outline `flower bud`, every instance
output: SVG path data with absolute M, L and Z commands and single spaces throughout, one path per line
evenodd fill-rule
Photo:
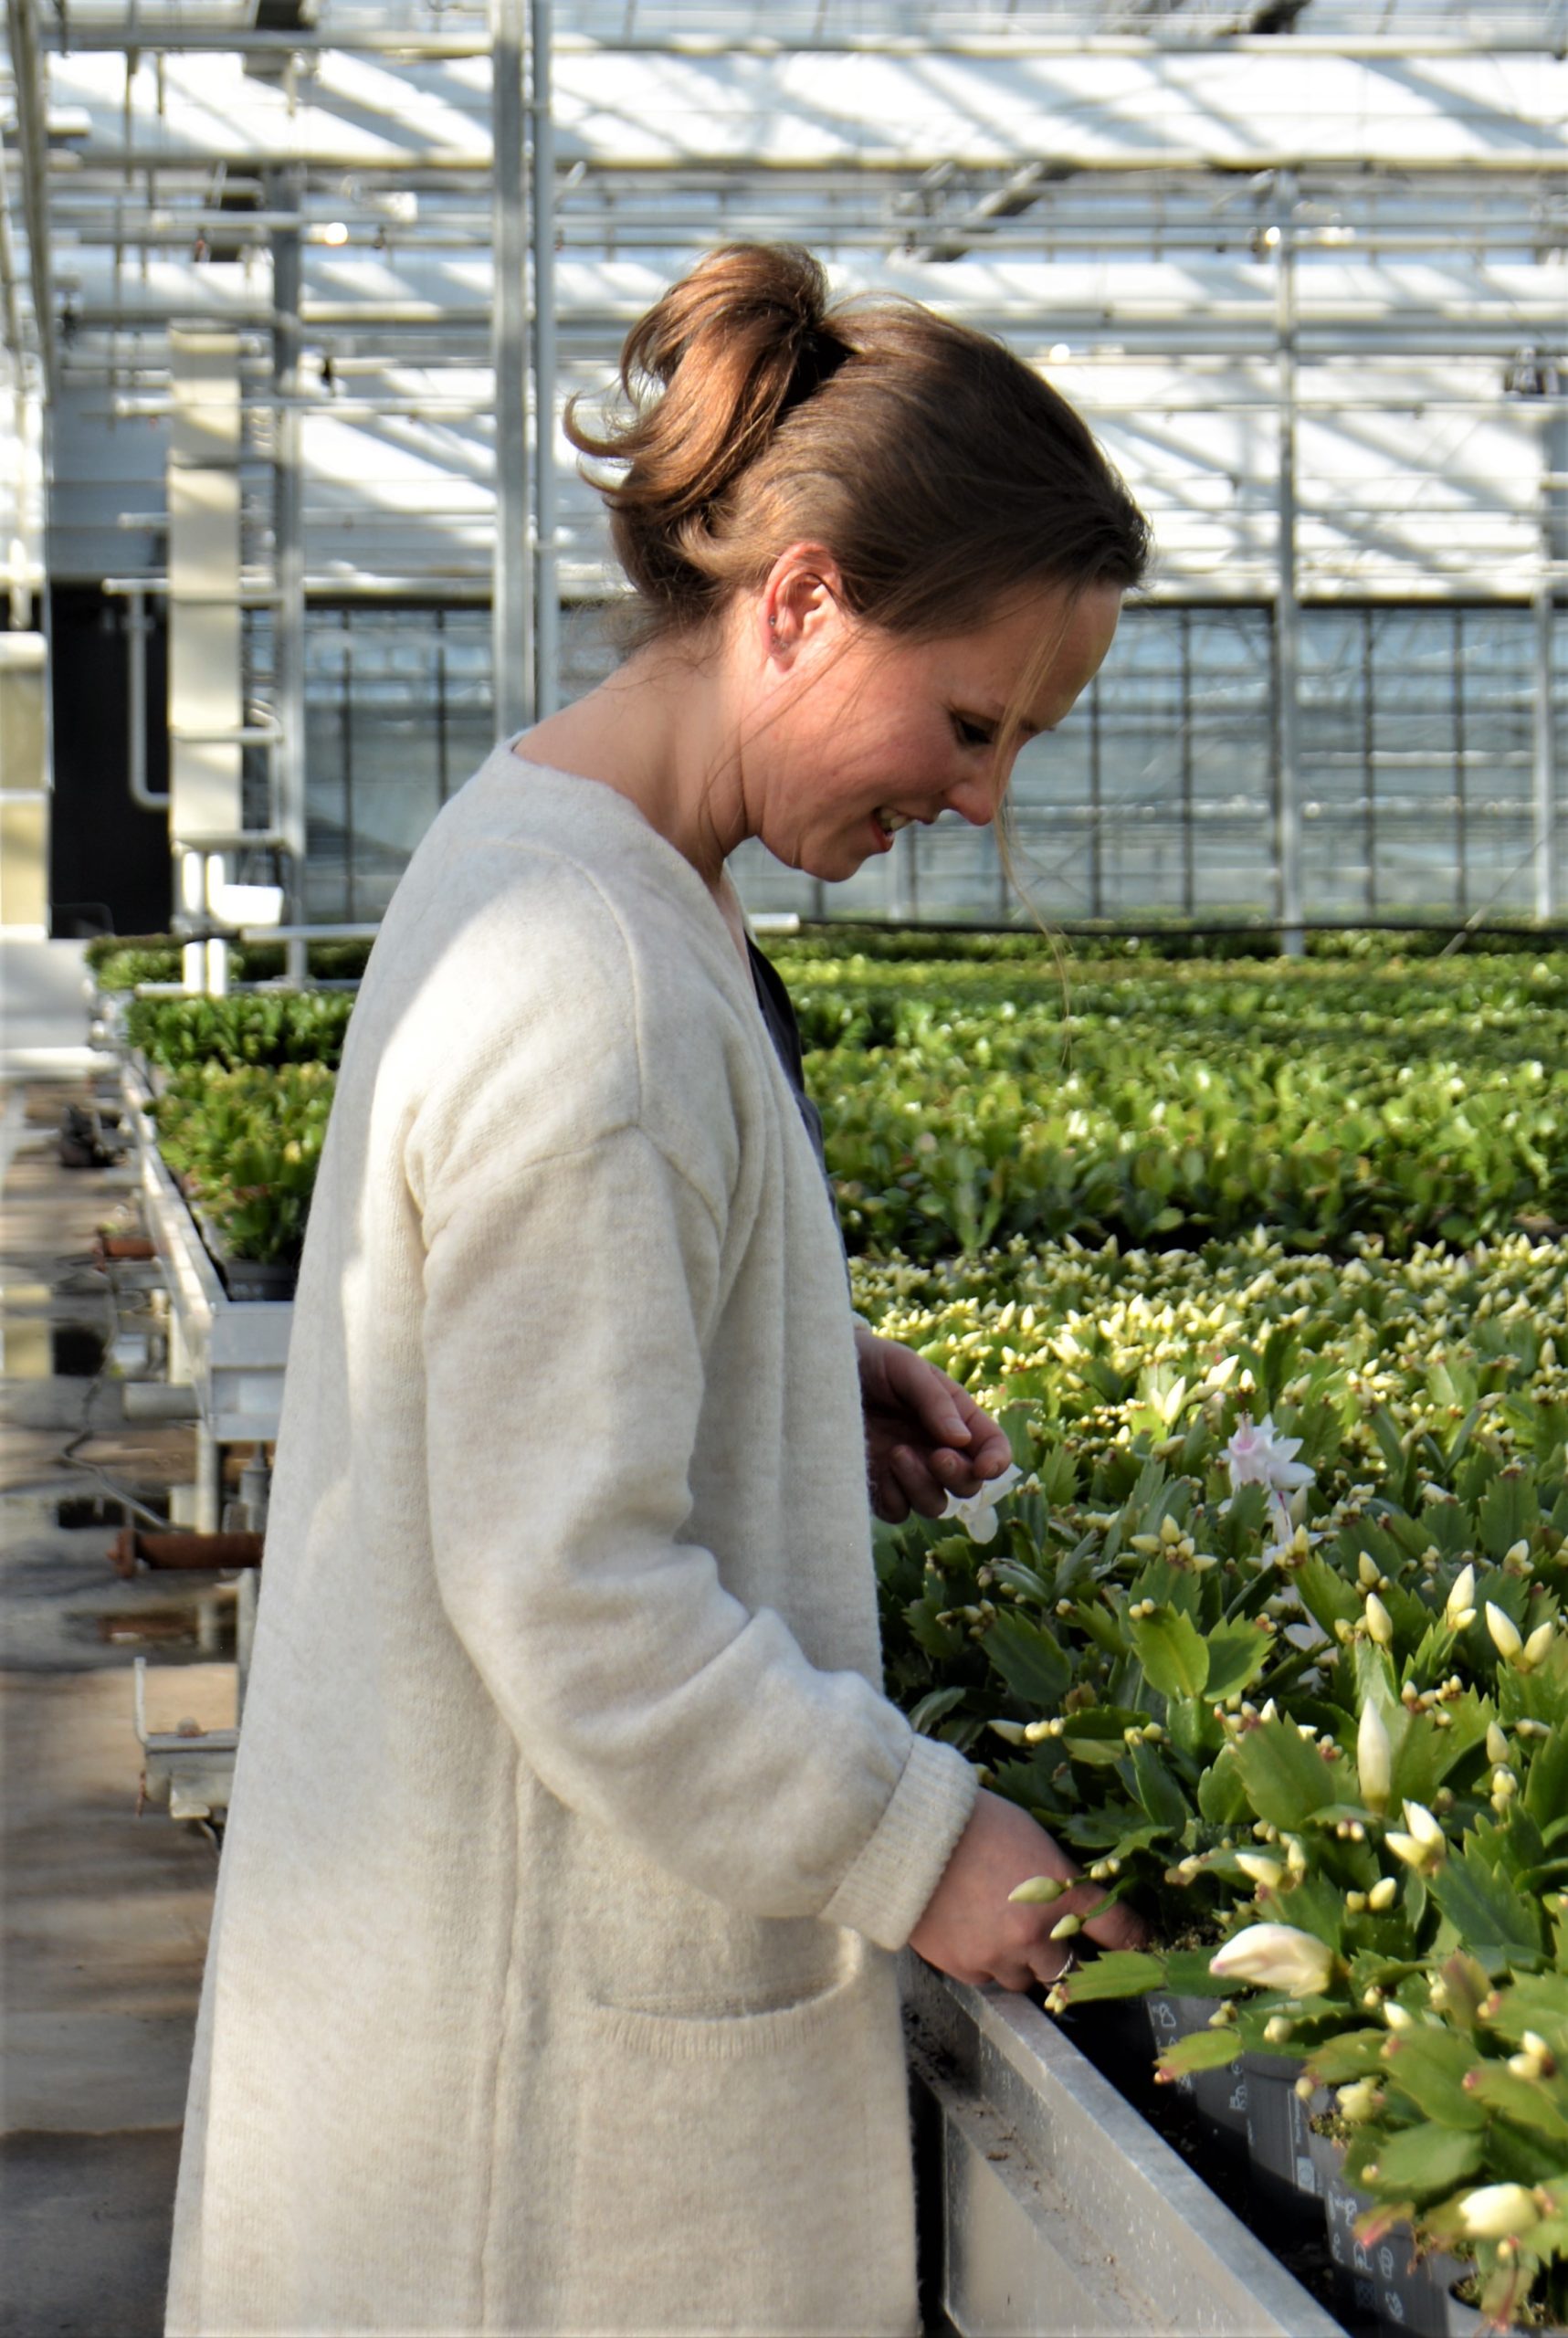
M 1368 1895 L 1359 1890 L 1348 1890 L 1344 1896 L 1344 1903 L 1347 1912 L 1353 1914 L 1363 1912 L 1367 1909 L 1369 1902 Z
M 1499 1653 L 1508 1661 L 1519 1657 L 1523 1646 L 1522 1636 L 1510 1617 L 1493 1603 L 1488 1602 L 1485 1608 L 1485 1617 L 1488 1631 Z
M 1061 1941 L 1072 1938 L 1082 1929 L 1082 1918 L 1075 1912 L 1070 1912 L 1062 1917 L 1052 1928 L 1049 1936 L 1054 1941 Z
M 1528 2230 L 1539 2221 L 1540 2210 L 1533 2194 L 1522 2185 L 1512 2183 L 1483 2186 L 1465 2196 L 1458 2204 L 1458 2221 L 1463 2233 L 1474 2239 L 1503 2240 Z
M 1366 2077 L 1339 2089 L 1336 2098 L 1336 2108 L 1340 2116 L 1351 2124 L 1363 2123 L 1373 2116 L 1383 2099 L 1373 2078 Z
M 1397 2032 L 1405 2030 L 1415 2026 L 1415 2017 L 1398 2000 L 1388 2000 L 1383 2009 L 1385 2021 L 1390 2030 Z
M 989 1724 L 990 1729 L 1006 1743 L 1016 1747 L 1026 1743 L 1026 1732 L 1025 1724 L 1005 1720 L 993 1720 Z
M 1288 2017 L 1282 2015 L 1274 2015 L 1265 2025 L 1264 2036 L 1267 2043 L 1276 2046 L 1281 2046 L 1289 2042 L 1294 2033 L 1295 2024 Z
M 1280 1988 L 1298 1999 L 1321 1993 L 1327 1987 L 1335 1963 L 1331 1950 L 1323 1942 L 1293 1927 L 1279 1923 L 1258 1923 L 1246 1928 L 1222 1945 L 1210 1959 L 1209 1970 L 1215 1978 L 1243 1980 L 1260 1986 Z
M 1363 1589 L 1376 1591 L 1383 1579 L 1382 1574 L 1375 1560 L 1363 1550 L 1358 1557 L 1358 1578 Z
M 1367 1595 L 1364 1612 L 1367 1632 L 1375 1644 L 1385 1649 L 1393 1644 L 1394 1627 L 1387 1608 L 1374 1591 Z
M 1555 1634 L 1555 1625 L 1549 1619 L 1532 1630 L 1524 1640 L 1520 1658 L 1521 1667 L 1527 1669 L 1533 1669 L 1545 1660 L 1551 1650 Z
M 1363 1706 L 1357 1737 L 1357 1765 L 1363 1799 L 1370 1809 L 1380 1813 L 1386 1806 L 1392 1784 L 1392 1750 L 1388 1732 L 1375 1701 L 1369 1697 Z
M 1514 1543 L 1504 1554 L 1501 1564 L 1504 1567 L 1522 1570 L 1528 1568 L 1530 1553 L 1528 1539 L 1521 1538 Z
M 1485 1741 L 1487 1758 L 1493 1765 L 1507 1763 L 1510 1754 L 1509 1741 L 1505 1733 L 1495 1722 L 1489 1724 Z
M 1063 1880 L 1040 1874 L 1017 1885 L 1008 1895 L 1010 1904 L 1049 1906 L 1062 1896 L 1070 1887 Z
M 1261 1854 L 1244 1852 L 1237 1854 L 1237 1864 L 1247 1877 L 1264 1890 L 1273 1890 L 1278 1889 L 1283 1879 L 1285 1871 L 1281 1864 Z
M 1398 1890 L 1397 1880 L 1391 1876 L 1381 1879 L 1367 1894 L 1368 1904 L 1373 1911 L 1382 1912 L 1393 1905 Z
M 1467 1564 L 1449 1590 L 1445 1606 L 1444 1620 L 1450 1630 L 1463 1629 L 1473 1620 L 1476 1577 L 1473 1564 Z

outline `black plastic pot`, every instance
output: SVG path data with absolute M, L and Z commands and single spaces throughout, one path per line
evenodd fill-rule
M 1410 2225 L 1398 2223 L 1373 2244 L 1358 2239 L 1353 2229 L 1356 2220 L 1374 2205 L 1370 2195 L 1344 2180 L 1342 2145 L 1332 2139 L 1312 2134 L 1310 2149 L 1322 2191 L 1327 2244 L 1340 2286 L 1356 2312 L 1374 2315 L 1386 2332 L 1414 2332 L 1420 2338 L 1458 2338 L 1451 2314 L 1468 2312 L 1450 2296 L 1451 2287 L 1467 2270 L 1460 2261 L 1442 2252 L 1418 2258 Z
M 1240 2061 L 1246 2083 L 1246 2130 L 1251 2176 L 1258 2194 L 1274 2205 L 1315 2223 L 1320 2217 L 1321 2193 L 1318 2171 L 1311 2154 L 1310 2117 L 1328 2106 L 1326 2091 L 1309 2103 L 1295 2092 L 1303 2067 L 1299 2058 L 1248 2052 Z
M 230 1300 L 237 1302 L 260 1301 L 289 1301 L 294 1298 L 298 1279 L 298 1267 L 292 1264 L 251 1262 L 218 1255 L 216 1259 Z
M 1196 2112 L 1228 2146 L 1244 2151 L 1247 2143 L 1247 2080 L 1239 2059 L 1217 2069 L 1199 2072 L 1175 2080 L 1178 2090 L 1190 2099 Z M 1221 2001 L 1217 1998 L 1156 1992 L 1144 2000 L 1156 2054 L 1190 2035 L 1208 2029 L 1211 2017 Z

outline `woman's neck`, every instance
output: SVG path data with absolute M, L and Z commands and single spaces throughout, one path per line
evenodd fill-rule
M 544 720 L 521 737 L 514 751 L 523 759 L 600 781 L 625 795 L 700 874 L 735 929 L 724 895 L 735 898 L 723 875 L 724 859 L 744 834 L 739 761 L 731 745 L 736 728 L 729 719 L 720 660 L 706 661 L 669 646 L 657 645 L 634 654 L 625 666 L 580 700 Z M 743 925 L 737 937 L 743 951 Z

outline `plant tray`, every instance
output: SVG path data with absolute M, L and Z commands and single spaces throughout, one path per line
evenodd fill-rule
M 232 1298 L 158 1149 L 150 1112 L 151 1092 L 137 1068 L 128 1065 L 121 1073 L 127 1116 L 137 1143 L 146 1222 L 167 1274 L 171 1314 L 179 1343 L 174 1376 L 188 1377 L 208 1428 L 219 1442 L 271 1441 L 277 1437 L 293 1308 L 286 1300 Z
M 904 1988 L 916 2124 L 921 2247 L 931 2314 L 942 2313 L 961 2338 L 1139 2338 L 1140 2333 L 1235 2333 L 1235 2338 L 1342 2338 L 1342 2328 L 1029 1999 L 1005 1992 L 972 1990 L 905 1956 Z

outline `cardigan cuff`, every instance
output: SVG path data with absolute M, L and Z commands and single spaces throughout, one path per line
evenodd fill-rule
M 906 1764 L 878 1826 L 820 1912 L 821 1920 L 856 1931 L 889 1951 L 901 1948 L 923 1914 L 971 1814 L 979 1787 L 978 1773 L 953 1746 L 914 1733 Z

